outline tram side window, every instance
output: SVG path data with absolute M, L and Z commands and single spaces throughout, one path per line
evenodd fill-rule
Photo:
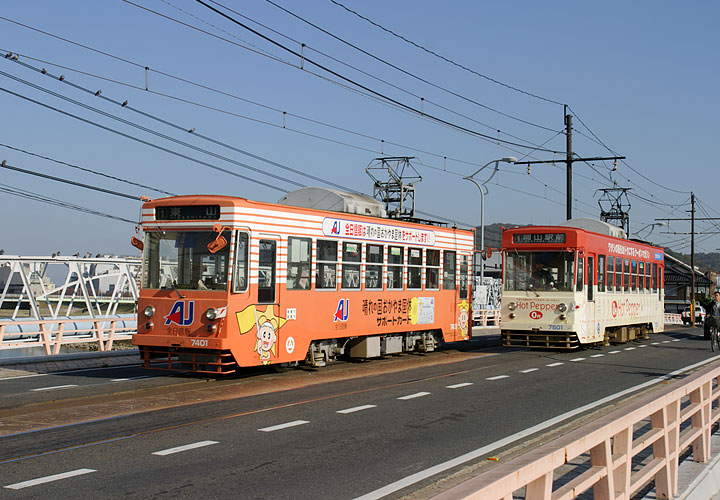
M 336 289 L 337 285 L 337 241 L 317 240 L 317 259 L 316 282 L 316 289 Z
M 584 258 L 579 256 L 578 260 L 577 277 L 577 282 L 576 291 L 583 291 L 584 283 Z
M 468 278 L 469 258 L 465 254 L 460 257 L 460 288 L 459 299 L 463 300 L 468 298 Z
M 388 276 L 388 289 L 403 289 L 403 278 L 404 248 L 400 247 L 390 246 L 388 253 L 388 266 L 387 270 Z
M 426 252 L 426 289 L 439 289 L 440 255 L 440 250 L 427 249 Z
M 239 232 L 237 235 L 237 240 L 235 258 L 235 266 L 233 278 L 233 292 L 242 292 L 247 290 L 248 282 L 248 233 Z
M 628 259 L 624 259 L 624 291 L 629 293 L 630 289 L 630 260 Z
M 606 257 L 603 255 L 598 255 L 598 271 L 597 278 L 598 292 L 605 292 L 605 261 Z
M 366 264 L 365 285 L 365 289 L 382 289 L 382 275 L 383 253 L 384 246 L 368 244 L 366 248 L 367 255 L 366 256 L 367 266 Z
M 416 248 L 408 248 L 408 289 L 421 289 L 422 285 L 422 249 Z
M 289 290 L 309 290 L 311 283 L 310 275 L 311 271 L 312 240 L 310 238 L 288 237 L 288 260 L 287 283 L 286 288 Z
M 631 288 L 633 292 L 637 291 L 637 280 L 638 264 L 636 260 L 632 260 L 631 263 Z
M 643 292 L 647 287 L 646 283 L 645 282 L 645 263 L 639 261 L 638 264 L 638 288 L 640 292 Z
M 343 245 L 342 283 L 342 288 L 347 289 L 360 289 L 360 268 L 362 244 L 354 242 L 344 242 Z
M 651 263 L 647 262 L 649 263 L 645 263 L 645 287 L 646 291 L 651 291 L 652 286 L 651 285 L 652 274 L 651 273 Z
M 657 269 L 658 267 L 656 263 L 652 263 L 652 273 L 651 277 L 652 283 L 652 292 L 658 291 L 657 290 Z
M 616 256 L 615 261 L 615 292 L 622 292 L 623 290 L 622 275 L 623 277 L 623 259 Z
M 658 289 L 658 298 L 662 299 L 663 278 L 663 271 L 661 266 L 658 266 L 657 280 L 658 284 L 657 283 Z
M 453 251 L 444 251 L 443 278 L 443 289 L 456 289 L 456 282 L 455 278 L 456 272 L 456 253 Z
M 607 264 L 607 292 L 613 292 L 615 288 L 614 269 L 614 256 L 607 256 L 606 260 Z

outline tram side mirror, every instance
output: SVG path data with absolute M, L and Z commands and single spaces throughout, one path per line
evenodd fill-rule
M 131 245 L 138 249 L 142 252 L 144 248 L 144 244 L 143 241 L 136 237 L 134 235 L 131 239 Z
M 140 232 L 140 227 L 136 226 L 136 231 L 135 235 L 131 238 L 131 245 L 138 249 L 142 252 L 144 248 L 144 244 L 142 240 L 137 237 L 137 236 Z
M 210 252 L 214 254 L 223 248 L 228 244 L 227 240 L 221 234 L 224 228 L 220 223 L 215 223 L 212 228 L 214 232 L 218 233 L 216 239 L 208 244 L 207 247 Z
M 492 247 L 488 247 L 485 252 L 485 259 L 489 259 L 491 258 L 493 253 L 493 249 Z

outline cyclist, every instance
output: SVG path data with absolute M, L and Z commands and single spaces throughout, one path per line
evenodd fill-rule
M 720 290 L 716 290 L 713 295 L 713 299 L 708 309 L 705 321 L 704 333 L 706 339 L 710 339 L 710 327 L 720 327 Z

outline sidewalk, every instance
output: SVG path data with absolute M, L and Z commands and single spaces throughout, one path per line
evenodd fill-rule
M 111 366 L 140 365 L 140 357 L 137 349 L 128 349 L 130 350 L 81 352 L 66 354 L 60 354 L 52 356 L 44 356 L 9 358 L 0 358 L 0 378 L 6 378 L 48 373 L 69 370 L 107 367 Z

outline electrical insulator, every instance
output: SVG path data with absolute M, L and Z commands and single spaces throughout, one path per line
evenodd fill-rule
M 527 165 L 527 174 L 530 175 L 531 173 L 531 166 L 529 165 Z

